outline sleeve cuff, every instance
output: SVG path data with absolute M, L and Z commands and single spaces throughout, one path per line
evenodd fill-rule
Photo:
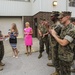
M 70 43 L 74 40 L 73 39 L 71 36 L 67 35 L 63 38 L 69 41 Z

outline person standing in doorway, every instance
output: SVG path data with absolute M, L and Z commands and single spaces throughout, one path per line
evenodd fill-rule
M 25 47 L 26 45 L 27 56 L 30 54 L 31 56 L 32 52 L 31 54 L 32 43 L 33 45 L 32 37 L 33 31 L 31 27 L 30 28 L 30 23 L 28 22 L 25 23 L 24 34 L 25 35 L 24 39 Z M 28 50 L 28 46 L 30 48 L 30 52 Z

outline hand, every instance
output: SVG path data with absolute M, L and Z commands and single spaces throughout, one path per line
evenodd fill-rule
M 39 35 L 42 36 L 42 33 L 40 31 Z
M 49 29 L 49 33 L 50 33 L 52 29 L 50 27 Z
M 3 39 L 3 37 L 0 37 L 0 39 Z
M 49 31 L 52 36 L 58 35 L 57 34 L 54 29 L 52 29 Z
M 23 34 L 27 35 L 30 34 L 26 32 Z
M 43 34 L 43 39 L 45 36 L 45 34 Z
M 14 34 L 14 36 L 17 36 L 17 34 Z
M 3 41 L 3 37 L 0 37 L 0 41 Z

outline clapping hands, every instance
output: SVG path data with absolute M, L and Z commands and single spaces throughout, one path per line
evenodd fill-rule
M 52 36 L 53 36 L 57 35 L 56 31 L 54 29 L 50 29 L 49 31 Z

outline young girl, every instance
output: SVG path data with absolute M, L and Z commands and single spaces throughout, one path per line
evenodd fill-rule
M 17 45 L 17 41 L 18 31 L 17 27 L 15 23 L 13 23 L 9 33 L 8 32 L 9 36 L 9 41 L 12 48 L 14 55 L 12 56 L 18 58 L 18 54 L 19 52 L 16 46 Z
M 30 26 L 29 22 L 26 22 L 25 25 L 26 28 L 24 28 L 24 33 L 25 35 L 24 40 L 26 47 L 27 53 L 27 57 L 30 53 L 31 54 L 32 41 L 32 37 L 33 31 L 31 27 Z M 28 52 L 28 46 L 30 48 L 30 52 Z

